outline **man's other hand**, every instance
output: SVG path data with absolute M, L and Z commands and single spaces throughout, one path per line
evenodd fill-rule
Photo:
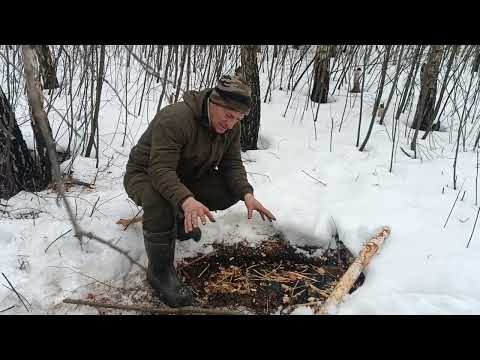
M 192 197 L 188 197 L 181 205 L 184 213 L 185 218 L 184 220 L 185 232 L 187 233 L 191 232 L 194 228 L 198 228 L 198 218 L 200 218 L 203 225 L 207 224 L 206 223 L 206 217 L 212 222 L 216 222 L 214 218 L 207 207 Z
M 244 196 L 244 200 L 248 213 L 248 219 L 252 219 L 253 213 L 254 210 L 258 211 L 263 220 L 265 221 L 265 217 L 267 217 L 270 222 L 271 222 L 276 219 L 274 215 L 267 209 L 257 200 L 255 198 L 252 193 L 248 193 Z

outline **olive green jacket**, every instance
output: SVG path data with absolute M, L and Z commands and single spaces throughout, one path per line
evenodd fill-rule
M 183 200 L 190 196 L 194 196 L 185 184 L 196 180 L 216 168 L 222 176 L 228 187 L 236 197 L 243 200 L 245 193 L 253 193 L 253 188 L 248 182 L 246 172 L 241 159 L 240 136 L 240 123 L 236 124 L 232 129 L 223 134 L 218 134 L 210 128 L 207 110 L 208 96 L 212 89 L 206 89 L 200 92 L 196 91 L 188 91 L 183 97 L 183 101 L 164 107 L 154 118 L 131 151 L 127 165 L 127 176 L 142 172 L 149 175 L 154 188 L 175 207 L 179 206 Z

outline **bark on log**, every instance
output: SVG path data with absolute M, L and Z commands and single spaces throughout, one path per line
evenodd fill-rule
M 358 256 L 339 281 L 334 289 L 326 301 L 313 312 L 317 315 L 328 314 L 341 302 L 343 298 L 349 291 L 362 272 L 368 265 L 373 257 L 378 251 L 384 240 L 389 236 L 391 231 L 389 227 L 385 227 L 366 243 Z

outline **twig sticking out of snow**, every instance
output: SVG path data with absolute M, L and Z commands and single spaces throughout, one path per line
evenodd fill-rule
M 3 310 L 0 310 L 0 314 L 1 313 L 5 312 L 15 307 L 15 305 L 13 305 Z
M 403 147 L 400 147 L 401 151 L 407 156 L 412 159 L 416 158 L 415 157 L 407 152 Z
M 71 227 L 70 229 L 59 236 L 53 241 L 49 244 L 45 250 L 45 254 L 47 252 L 51 245 L 68 233 L 73 230 L 72 229 Z
M 317 179 L 309 174 L 303 170 L 301 171 L 306 174 L 308 176 L 320 183 L 324 185 L 325 186 L 326 186 L 328 185 L 324 182 L 318 179 Z
M 24 306 L 28 313 L 30 311 L 27 307 L 25 303 L 20 295 L 14 287 L 10 282 L 4 273 L 2 272 L 3 277 L 4 277 L 10 286 L 11 290 L 14 291 L 17 296 Z
M 460 194 L 464 184 L 466 180 L 467 179 L 465 179 L 460 188 L 456 198 L 453 204 L 449 214 L 444 225 L 444 229 L 445 228 L 449 219 L 454 208 Z
M 91 218 L 94 212 L 95 212 L 95 208 L 100 198 L 100 196 L 99 196 L 96 201 L 92 208 L 92 210 L 90 216 Z
M 132 219 L 128 220 L 124 219 L 119 219 L 121 220 L 117 221 L 117 224 L 122 224 L 124 227 L 123 231 L 126 231 L 130 224 L 143 221 L 143 217 L 142 216 L 138 217 L 138 216 L 143 209 L 140 209 L 137 213 Z
M 470 238 L 467 244 L 466 248 L 468 248 L 471 240 L 473 236 L 475 229 L 478 218 L 480 211 L 480 206 L 479 209 L 478 209 L 474 225 L 472 231 Z

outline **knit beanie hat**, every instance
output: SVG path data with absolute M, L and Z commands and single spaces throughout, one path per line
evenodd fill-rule
M 251 108 L 251 89 L 241 77 L 237 76 L 223 75 L 218 81 L 210 96 L 210 101 L 218 105 L 243 113 L 248 114 Z

